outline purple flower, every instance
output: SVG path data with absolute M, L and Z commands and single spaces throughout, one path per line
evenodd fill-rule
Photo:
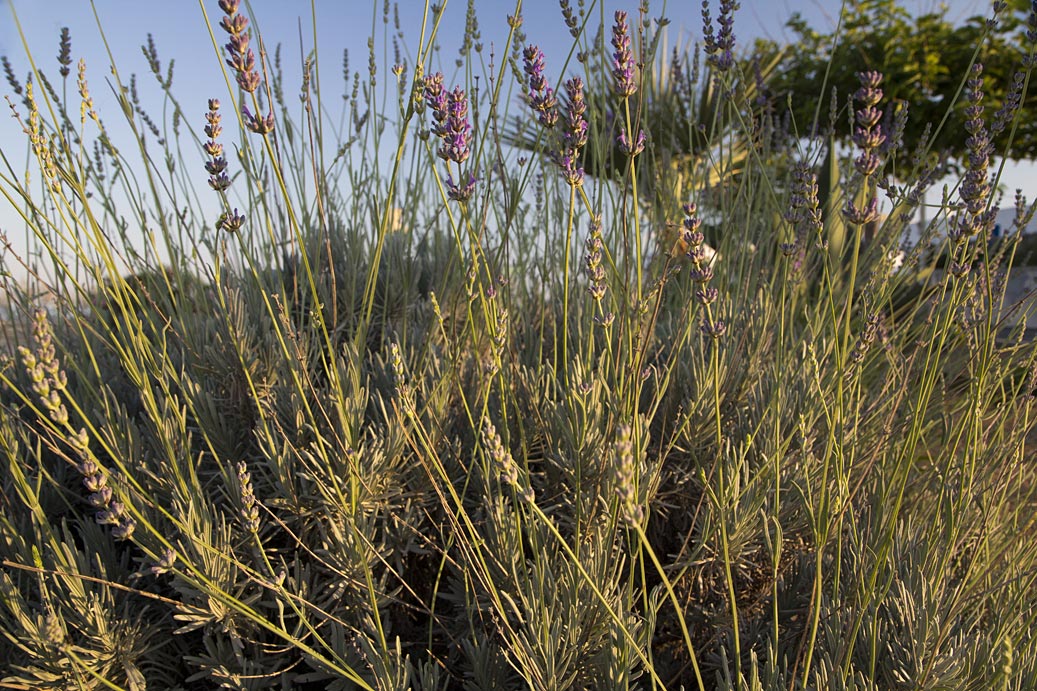
M 249 110 L 248 107 L 243 105 L 242 110 L 244 123 L 247 129 L 257 134 L 264 135 L 273 131 L 275 124 L 274 116 L 272 112 L 268 113 L 265 117 L 260 114 L 253 115 Z
M 1025 83 L 1025 73 L 1021 71 L 1016 71 L 1013 77 L 1011 85 L 1002 106 L 995 114 L 991 129 L 992 134 L 996 136 L 1001 133 L 1014 118 L 1021 104 L 1022 93 Z
M 966 147 L 968 151 L 967 168 L 960 190 L 960 196 L 966 207 L 966 213 L 961 215 L 951 233 L 951 239 L 957 244 L 962 244 L 992 222 L 992 215 L 986 209 L 992 187 L 988 177 L 989 157 L 993 150 L 993 146 L 982 116 L 984 108 L 982 104 L 983 95 L 982 65 L 978 63 L 973 66 L 970 77 L 966 83 L 966 99 L 969 105 L 964 109 L 967 119 L 965 126 L 970 135 L 966 140 Z
M 583 185 L 585 173 L 584 169 L 578 165 L 578 162 L 574 153 L 566 153 L 561 159 L 560 164 L 563 173 L 563 177 L 568 184 L 574 187 L 579 187 Z
M 725 322 L 722 320 L 709 321 L 711 320 L 704 319 L 701 325 L 700 329 L 704 335 L 716 340 L 723 336 L 726 332 L 727 328 Z
M 631 43 L 627 13 L 623 11 L 615 11 L 615 21 L 612 31 L 611 43 L 614 48 L 612 70 L 614 80 L 613 87 L 615 94 L 622 99 L 628 98 L 636 92 L 637 86 L 635 81 L 634 62 L 631 47 Z
M 861 154 L 855 159 L 854 164 L 857 171 L 864 176 L 871 176 L 876 172 L 882 160 L 875 153 L 866 152 Z
M 853 201 L 848 201 L 844 207 L 842 213 L 846 221 L 854 225 L 864 225 L 875 221 L 878 217 L 878 198 L 873 196 L 864 208 L 858 208 Z
M 473 194 L 477 180 L 474 175 L 470 174 L 468 181 L 464 186 L 455 184 L 452 177 L 448 175 L 447 181 L 448 197 L 454 201 L 465 202 L 469 200 Z
M 583 168 L 579 165 L 580 151 L 587 143 L 588 124 L 584 117 L 586 106 L 583 93 L 584 85 L 582 79 L 576 77 L 567 81 L 565 85 L 567 95 L 566 124 L 562 137 L 561 151 L 554 154 L 553 158 L 562 169 L 563 176 L 567 183 L 575 188 L 583 185 L 585 172 Z
M 635 156 L 643 152 L 646 140 L 646 136 L 643 130 L 639 130 L 632 146 L 629 140 L 625 128 L 620 130 L 617 141 L 621 150 L 628 155 Z
M 423 97 L 432 112 L 432 116 L 435 123 L 430 130 L 433 135 L 442 136 L 444 124 L 447 118 L 447 101 L 446 92 L 443 86 L 443 74 L 438 72 L 433 75 L 429 75 L 424 78 L 424 84 Z
M 441 127 L 440 135 L 443 141 L 438 153 L 441 158 L 460 164 L 466 161 L 470 155 L 471 135 L 472 128 L 468 118 L 468 111 L 467 98 L 464 90 L 456 86 L 455 89 L 447 94 L 446 118 Z
M 548 128 L 554 127 L 558 119 L 557 106 L 558 102 L 544 75 L 545 63 L 543 51 L 537 46 L 531 44 L 523 50 L 524 62 L 524 70 L 529 78 L 529 92 L 527 96 L 528 101 L 533 110 L 537 112 L 540 123 Z
M 582 79 L 577 76 L 568 80 L 565 85 L 567 97 L 567 126 L 565 134 L 565 142 L 566 148 L 578 151 L 587 143 L 588 122 L 583 118 L 586 111 L 586 102 L 584 96 L 584 84 Z
M 719 293 L 718 289 L 714 287 L 707 287 L 696 291 L 695 295 L 698 302 L 703 305 L 707 306 L 715 302 L 718 297 Z
M 440 138 L 441 142 L 437 155 L 446 161 L 455 163 L 460 167 L 470 157 L 472 140 L 472 126 L 468 118 L 468 103 L 465 91 L 459 86 L 450 91 L 446 91 L 443 86 L 443 77 L 440 72 L 424 78 L 423 98 L 431 109 L 434 122 L 430 132 Z M 469 173 L 467 183 L 455 183 L 448 167 L 447 188 L 448 198 L 463 203 L 472 197 L 477 179 L 474 174 Z
M 710 12 L 708 0 L 703 0 L 701 13 L 703 20 L 704 48 L 707 58 L 707 62 L 717 70 L 721 72 L 729 70 L 734 64 L 734 49 L 736 42 L 733 30 L 734 18 L 734 13 L 740 6 L 737 0 L 721 0 L 717 22 L 719 29 L 715 31 Z
M 236 81 L 245 92 L 253 93 L 258 89 L 260 82 L 260 75 L 255 69 L 256 62 L 254 53 L 249 46 L 251 33 L 247 31 L 248 19 L 243 15 L 238 13 L 239 0 L 222 0 L 219 4 L 225 15 L 221 20 L 220 25 L 231 37 L 225 47 L 229 56 L 225 61 L 236 73 Z
M 860 153 L 854 160 L 855 169 L 863 177 L 869 177 L 875 174 L 881 164 L 881 159 L 878 153 L 882 151 L 887 138 L 880 123 L 884 112 L 877 107 L 884 95 L 880 86 L 883 79 L 883 74 L 874 70 L 856 73 L 861 85 L 853 96 L 860 106 L 854 113 L 855 126 L 852 137 L 854 144 L 860 149 Z M 851 218 L 853 213 L 846 217 Z
M 220 216 L 216 224 L 217 230 L 223 230 L 230 233 L 234 233 L 241 229 L 245 221 L 245 217 L 239 213 L 237 207 L 231 212 L 223 212 Z
M 524 70 L 529 79 L 529 87 L 531 92 L 542 92 L 548 87 L 544 74 L 545 64 L 545 57 L 543 52 L 537 45 L 531 44 L 523 50 L 524 64 Z

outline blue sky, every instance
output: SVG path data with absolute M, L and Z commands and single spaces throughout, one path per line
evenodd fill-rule
M 153 34 L 163 66 L 175 58 L 174 92 L 187 111 L 188 125 L 200 130 L 208 97 L 227 98 L 227 87 L 204 19 L 203 6 L 221 44 L 225 37 L 215 24 L 221 15 L 216 0 L 96 0 L 97 15 L 123 80 L 136 73 L 144 104 L 161 96 L 140 49 L 149 33 Z M 91 89 L 99 111 L 109 125 L 120 118 L 108 84 L 109 60 L 90 1 L 84 0 L 0 0 L 0 54 L 7 55 L 21 80 L 30 68 L 11 11 L 12 3 L 38 65 L 57 82 L 56 56 L 60 28 L 71 27 L 73 59 L 86 58 Z M 341 63 L 343 48 L 350 50 L 350 70 L 367 70 L 367 41 L 374 31 L 377 52 L 392 64 L 392 18 L 386 27 L 382 22 L 383 0 L 315 0 L 317 46 L 323 63 L 321 77 L 325 94 L 339 95 L 343 90 Z M 248 13 L 258 25 L 269 51 L 279 42 L 283 44 L 286 88 L 289 93 L 299 85 L 300 33 L 306 53 L 314 43 L 311 3 L 300 0 L 252 0 Z M 757 36 L 786 39 L 785 22 L 793 12 L 800 12 L 819 31 L 832 28 L 841 4 L 833 0 L 742 0 L 734 28 L 742 46 Z M 550 64 L 560 65 L 572 42 L 562 22 L 557 0 L 528 0 L 522 3 L 528 40 L 542 45 Z M 504 0 L 476 0 L 475 6 L 487 55 L 491 42 L 501 47 L 507 32 L 506 15 L 515 12 L 515 3 Z M 665 3 L 665 13 L 671 20 L 668 41 L 693 42 L 701 37 L 700 1 L 680 0 Z M 465 24 L 466 0 L 447 0 L 441 36 L 440 69 L 452 71 Z M 413 52 L 417 44 L 424 1 L 398 0 L 406 50 Z M 25 138 L 17 123 L 6 114 L 0 118 L 0 145 L 16 165 L 24 160 Z M 1014 166 L 1005 181 L 1010 191 L 1021 185 L 1031 199 L 1037 191 L 1034 165 Z M 988 10 L 989 2 L 950 1 L 949 16 L 955 20 Z M 10 232 L 17 248 L 21 225 L 0 196 L 0 228 Z M 932 0 L 902 0 L 905 7 L 916 12 L 934 11 L 940 4 Z M 607 17 L 617 8 L 636 12 L 638 2 L 605 0 L 603 8 Z M 664 12 L 664 2 L 651 1 L 649 16 L 656 17 Z M 382 66 L 380 86 L 392 82 Z M 75 67 L 68 86 L 74 99 Z M 6 83 L 0 81 L 0 92 L 10 93 Z M 712 1 L 714 15 L 719 0 Z

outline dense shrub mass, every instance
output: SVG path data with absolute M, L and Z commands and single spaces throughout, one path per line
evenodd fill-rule
M 955 91 L 964 115 L 962 180 L 928 211 L 920 238 L 906 232 L 940 168 L 923 142 L 903 150 L 911 105 L 886 100 L 883 73 L 859 72 L 854 93 L 834 96 L 819 82 L 817 123 L 795 123 L 766 82 L 772 69 L 737 50 L 733 1 L 705 8 L 702 47 L 658 54 L 664 22 L 619 11 L 607 16 L 560 3 L 575 49 L 542 49 L 520 15 L 508 16 L 508 44 L 495 61 L 485 59 L 471 6 L 462 70 L 445 76 L 432 59 L 441 9 L 430 5 L 414 60 L 393 67 L 399 100 L 373 103 L 375 74 L 346 73 L 345 129 L 318 106 L 309 57 L 301 86 L 285 84 L 277 61 L 260 56 L 244 5 L 206 2 L 232 91 L 214 83 L 204 122 L 188 122 L 153 42 L 144 49 L 165 101 L 160 119 L 128 88 L 122 114 L 137 140 L 115 144 L 90 95 L 86 64 L 73 75 L 71 34 L 61 33 L 58 88 L 44 59 L 25 81 L 4 63 L 30 163 L 24 175 L 0 175 L 0 185 L 45 262 L 5 256 L 7 315 L 0 378 L 0 642 L 3 685 L 10 688 L 617 689 L 1037 689 L 1034 421 L 1037 355 L 1004 288 L 1033 208 L 1019 192 L 1015 225 L 994 238 L 999 151 L 990 143 L 1034 115 L 1028 89 L 1037 43 L 1037 7 L 1018 13 L 994 2 L 988 31 L 1010 15 L 1030 34 L 1018 57 L 1018 91 L 995 112 L 985 106 L 981 43 Z

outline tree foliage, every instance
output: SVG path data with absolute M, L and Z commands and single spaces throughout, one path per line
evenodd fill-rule
M 903 138 L 908 153 L 924 142 L 930 153 L 953 162 L 965 157 L 964 102 L 957 96 L 974 60 L 983 64 L 986 114 L 989 120 L 1004 104 L 1018 72 L 1021 87 L 1025 62 L 1035 49 L 1028 36 L 1031 2 L 1012 0 L 996 17 L 975 15 L 956 25 L 949 20 L 946 6 L 936 12 L 913 16 L 896 0 L 847 0 L 839 29 L 825 35 L 812 28 L 798 13 L 787 24 L 797 37 L 769 84 L 781 107 L 789 108 L 801 134 L 822 130 L 828 125 L 832 90 L 836 92 L 839 117 L 846 118 L 845 100 L 858 88 L 857 72 L 872 70 L 883 72 L 886 102 L 906 102 L 910 112 Z M 1037 157 L 1037 118 L 1022 117 L 1015 132 L 1008 126 L 994 138 L 997 152 L 1015 160 Z M 849 139 L 852 129 L 835 122 L 835 136 Z M 778 45 L 759 41 L 756 49 L 764 54 L 778 50 Z M 1035 109 L 1037 97 L 1026 94 L 1023 108 Z M 886 108 L 888 118 L 896 108 Z

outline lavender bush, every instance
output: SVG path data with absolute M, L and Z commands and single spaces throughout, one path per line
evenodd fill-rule
M 766 69 L 737 52 L 737 2 L 703 3 L 704 45 L 660 54 L 664 21 L 649 21 L 649 7 L 603 16 L 560 2 L 576 61 L 543 46 L 518 12 L 481 85 L 431 58 L 442 7 L 426 5 L 421 45 L 393 69 L 399 100 L 375 102 L 376 44 L 367 76 L 346 71 L 345 130 L 323 129 L 312 79 L 319 57 L 305 58 L 298 109 L 280 72 L 280 51 L 267 56 L 240 0 L 205 4 L 228 81 L 213 86 L 204 121 L 188 123 L 153 41 L 143 48 L 168 106 L 157 120 L 129 87 L 120 113 L 102 117 L 89 94 L 93 67 L 79 62 L 73 89 L 56 89 L 41 58 L 27 81 L 4 63 L 29 162 L 24 175 L 0 175 L 0 187 L 46 261 L 12 258 L 31 279 L 4 283 L 9 320 L 0 371 L 0 657 L 5 688 L 624 689 L 1037 689 L 1034 424 L 1037 358 L 1022 329 L 998 322 L 1019 233 L 989 245 L 997 198 L 980 60 L 963 79 L 969 164 L 898 271 L 890 263 L 933 177 L 922 152 L 902 151 L 880 73 L 862 73 L 857 93 L 833 99 L 829 120 L 797 127 L 766 90 Z M 849 125 L 855 147 L 832 175 L 823 167 L 826 134 Z M 131 252 L 130 218 L 148 220 L 147 251 Z M 58 75 L 71 80 L 72 34 L 61 32 Z M 105 117 L 124 117 L 134 140 L 113 142 Z M 1000 129 L 1026 117 L 1025 85 L 1015 109 L 998 115 Z M 477 42 L 476 6 L 469 4 L 467 42 Z M 1035 48 L 1018 59 L 1028 84 Z M 1017 195 L 1019 228 L 1034 211 Z M 149 152 L 145 165 L 129 165 L 130 149 Z

